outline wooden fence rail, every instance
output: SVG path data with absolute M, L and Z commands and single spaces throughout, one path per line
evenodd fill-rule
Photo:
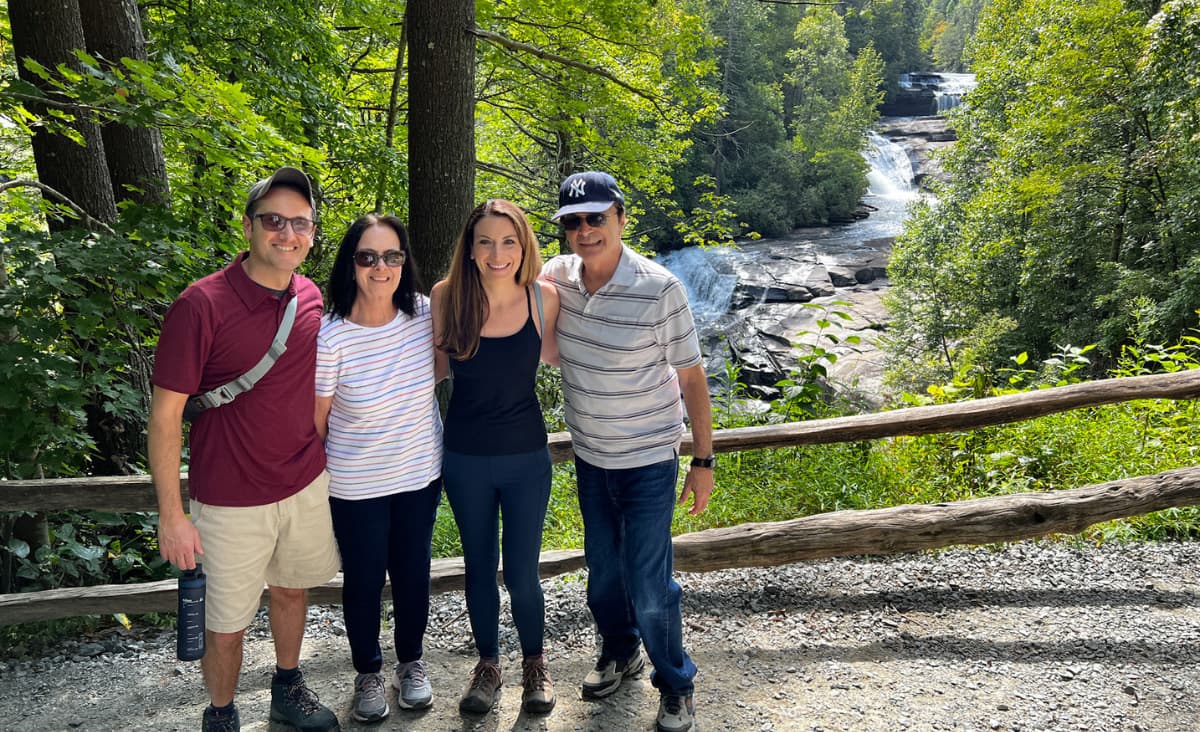
M 958 502 L 827 513 L 774 523 L 745 524 L 675 537 L 676 568 L 682 571 L 708 571 L 730 567 L 767 566 L 830 556 L 891 553 L 961 544 L 985 544 L 1060 533 L 1076 533 L 1095 523 L 1200 502 L 1200 469 L 1196 467 L 1069 490 L 990 497 Z M 806 444 L 816 444 L 946 432 L 1013 422 L 1078 408 L 1148 398 L 1193 398 L 1200 395 L 1200 371 L 1098 381 L 968 402 L 805 422 L 717 431 L 713 441 L 720 452 Z M 0 595 L 0 625 L 87 614 L 168 611 L 175 608 L 175 581 L 114 585 Z M 152 511 L 157 506 L 148 476 L 126 477 L 0 482 L 0 511 L 86 509 L 117 511 Z M 436 592 L 462 588 L 462 558 L 436 559 L 431 579 Z M 540 571 L 544 578 L 583 568 L 581 551 L 543 552 Z M 341 578 L 310 592 L 314 602 L 339 602 Z M 569 436 L 561 432 L 551 437 L 553 459 L 560 462 L 571 457 Z

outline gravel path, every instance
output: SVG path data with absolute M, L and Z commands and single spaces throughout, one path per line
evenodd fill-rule
M 776 568 L 679 575 L 685 590 L 685 640 L 701 671 L 696 683 L 699 730 L 1026 730 L 1200 730 L 1200 601 L 1196 589 L 1200 543 L 1083 547 L 1048 543 L 1021 543 L 1000 548 L 819 561 Z M 197 665 L 175 661 L 171 633 L 68 640 L 50 657 L 0 662 L 0 730 L 196 730 L 205 699 Z M 457 713 L 456 697 L 474 660 L 461 593 L 435 596 L 427 646 L 435 692 L 435 706 L 421 715 L 396 711 L 377 730 L 652 730 L 657 698 L 645 675 L 603 702 L 580 701 L 577 684 L 592 663 L 594 639 L 584 602 L 582 576 L 568 576 L 547 582 L 547 651 L 560 696 L 557 709 L 545 718 L 519 715 L 519 660 L 511 653 L 501 704 L 486 718 L 464 718 Z M 337 710 L 345 729 L 368 729 L 349 721 L 352 675 L 338 607 L 311 608 L 303 665 L 314 689 Z M 253 625 L 238 699 L 244 730 L 286 729 L 266 723 L 273 656 L 264 618 Z M 511 631 L 501 635 L 502 648 L 518 647 Z

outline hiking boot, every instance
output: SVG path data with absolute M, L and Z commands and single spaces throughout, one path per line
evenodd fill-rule
M 543 655 L 539 655 L 526 657 L 523 662 L 522 685 L 522 707 L 525 712 L 532 714 L 544 714 L 549 712 L 554 708 L 556 701 L 553 684 Z
M 427 668 L 424 660 L 419 659 L 408 663 L 396 663 L 392 683 L 397 692 L 397 704 L 403 709 L 423 709 L 429 707 L 432 703 L 432 690 L 431 683 L 427 674 Z
M 390 710 L 387 700 L 384 680 L 381 673 L 361 673 L 356 676 L 354 684 L 354 693 L 352 709 L 352 715 L 355 720 L 362 722 L 374 722 L 382 720 L 388 716 Z
M 240 732 L 240 722 L 237 707 L 233 706 L 231 713 L 219 714 L 216 708 L 210 704 L 205 710 L 203 714 L 202 728 L 203 732 Z
M 668 694 L 661 697 L 656 723 L 658 732 L 689 732 L 694 729 L 694 707 L 692 695 L 672 695 Z
M 630 658 L 619 661 L 603 654 L 598 659 L 594 669 L 587 674 L 582 684 L 582 694 L 584 699 L 599 699 L 610 695 L 618 689 L 623 679 L 637 675 L 644 667 L 644 660 L 638 647 Z
M 502 683 L 502 674 L 498 659 L 481 659 L 473 669 L 469 682 L 459 702 L 460 712 L 476 714 L 483 714 L 488 712 L 497 700 Z
M 316 694 L 307 687 L 302 676 L 298 676 L 290 683 L 273 680 L 271 689 L 272 697 L 269 717 L 272 721 L 288 723 L 301 732 L 330 732 L 341 730 L 336 716 L 331 710 L 320 703 Z

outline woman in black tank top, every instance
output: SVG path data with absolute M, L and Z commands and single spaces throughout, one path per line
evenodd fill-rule
M 508 200 L 492 199 L 474 208 L 458 240 L 447 278 L 433 287 L 431 299 L 438 359 L 448 359 L 454 383 L 444 429 L 445 448 L 442 473 L 445 491 L 459 528 L 465 565 L 467 606 L 479 658 L 459 702 L 463 712 L 484 714 L 492 707 L 502 684 L 499 642 L 499 592 L 495 577 L 501 554 L 500 520 L 503 516 L 503 572 L 524 659 L 522 673 L 523 707 L 527 713 L 549 713 L 556 700 L 543 654 L 544 604 L 538 573 L 543 523 L 550 492 L 550 464 L 544 422 L 534 389 L 538 360 L 558 363 L 554 330 L 559 308 L 555 287 L 538 282 L 541 259 L 536 239 L 524 213 Z

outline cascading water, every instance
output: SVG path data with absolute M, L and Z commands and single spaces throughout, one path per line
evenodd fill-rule
M 869 131 L 867 135 L 868 147 L 863 153 L 870 166 L 868 174 L 869 190 L 870 195 L 910 200 L 916 196 L 913 164 L 904 148 L 873 131 Z
M 914 183 L 915 174 L 912 162 L 905 148 L 873 131 L 867 133 L 868 144 L 863 154 L 869 165 L 868 178 L 869 187 L 864 202 L 876 209 L 867 219 L 845 227 L 844 237 L 860 241 L 882 237 L 894 236 L 900 233 L 908 206 L 920 195 Z
M 666 267 L 680 279 L 686 289 L 690 306 L 699 329 L 703 331 L 712 326 L 729 311 L 733 293 L 737 283 L 737 276 L 729 271 L 719 271 L 720 255 L 713 250 L 708 250 L 697 247 L 688 247 L 659 257 L 658 262 Z
M 911 72 L 901 74 L 897 83 L 901 90 L 932 95 L 932 108 L 927 113 L 940 115 L 962 104 L 965 96 L 976 84 L 975 74 L 943 72 Z

